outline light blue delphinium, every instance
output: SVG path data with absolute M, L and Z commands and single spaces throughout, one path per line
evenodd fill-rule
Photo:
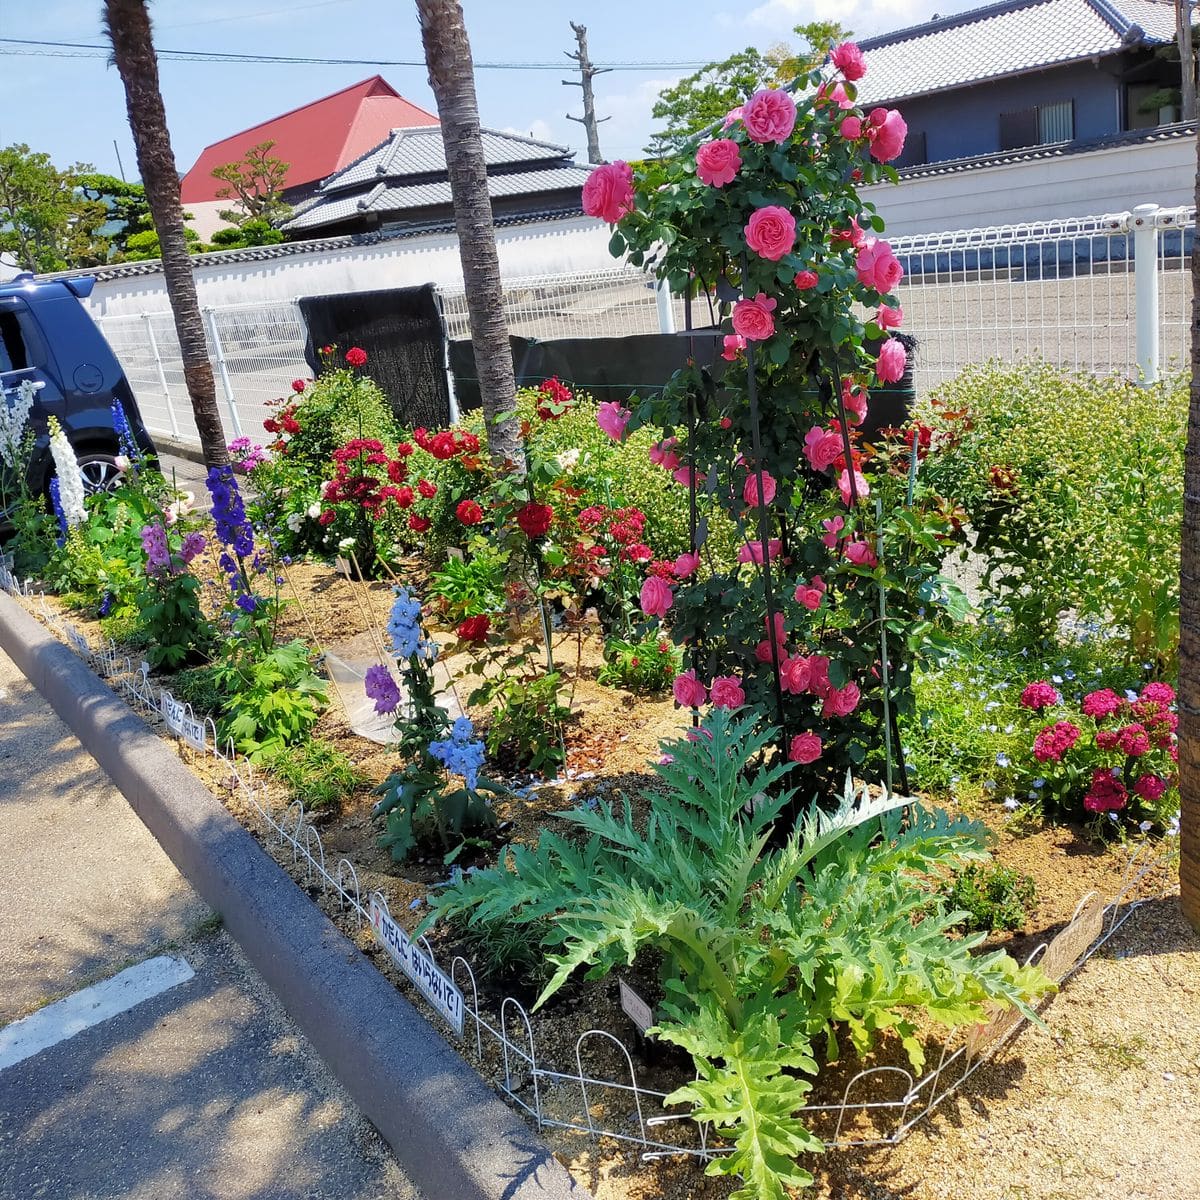
M 446 767 L 451 772 L 462 775 L 467 788 L 473 790 L 477 787 L 479 770 L 484 765 L 485 749 L 482 741 L 475 739 L 473 724 L 466 716 L 455 719 L 449 739 L 431 742 L 429 746 L 429 753 Z

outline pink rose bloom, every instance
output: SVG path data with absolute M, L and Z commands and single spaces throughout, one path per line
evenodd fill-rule
M 1082 714 L 1097 719 L 1102 719 L 1115 713 L 1122 707 L 1123 701 L 1110 689 L 1101 689 L 1084 696 L 1081 707 Z
M 860 247 L 855 264 L 857 277 L 863 285 L 873 289 L 882 295 L 892 292 L 904 276 L 903 267 L 895 256 L 889 243 L 882 240 L 876 240 Z
M 832 687 L 829 680 L 828 672 L 830 659 L 826 656 L 820 655 L 812 655 L 809 659 L 810 674 L 809 689 L 818 698 L 824 699 L 829 693 Z
M 870 115 L 871 128 L 868 132 L 871 155 L 879 161 L 886 162 L 893 160 L 902 152 L 907 132 L 907 126 L 899 111 L 876 109 Z M 882 120 L 877 120 L 877 114 L 884 113 Z
M 721 357 L 727 361 L 735 361 L 739 353 L 745 349 L 747 339 L 737 334 L 723 336 L 723 349 Z
M 819 472 L 827 470 L 843 452 L 842 439 L 836 431 L 823 429 L 814 425 L 805 438 L 804 453 L 813 469 Z
M 804 732 L 793 737 L 790 744 L 789 757 L 791 761 L 801 764 L 809 764 L 815 761 L 820 757 L 823 747 L 821 737 L 811 732 Z
M 688 577 L 698 568 L 699 556 L 698 552 L 680 554 L 672 565 L 676 576 L 681 579 Z
M 785 618 L 784 614 L 780 612 L 776 612 L 774 616 L 775 638 L 776 644 L 782 647 L 786 639 L 785 622 Z M 764 614 L 764 625 L 769 641 L 770 635 L 770 622 L 768 617 Z
M 743 497 L 746 504 L 752 508 L 760 507 L 758 472 L 752 472 L 746 476 L 743 489 Z M 762 484 L 763 488 L 762 505 L 769 505 L 775 497 L 777 492 L 777 482 L 765 469 L 762 473 Z
M 818 273 L 812 270 L 805 269 L 797 272 L 794 278 L 794 284 L 798 291 L 803 291 L 810 290 L 816 287 L 819 281 L 819 277 Z
M 856 565 L 869 568 L 877 566 L 878 561 L 870 545 L 864 541 L 854 540 L 847 543 L 845 550 L 846 558 Z
M 735 303 L 732 315 L 732 323 L 735 332 L 749 341 L 760 341 L 771 337 L 775 330 L 773 312 L 777 306 L 777 302 L 760 291 L 754 298 L 742 298 Z
M 740 149 L 736 142 L 730 139 L 718 139 L 702 145 L 698 150 L 696 156 L 697 175 L 703 183 L 715 187 L 721 187 L 731 182 L 739 172 L 741 165 Z
M 845 42 L 833 48 L 830 54 L 831 60 L 835 68 L 839 70 L 848 81 L 855 82 L 866 75 L 866 66 L 865 59 L 858 45 L 852 42 Z
M 781 689 L 786 693 L 798 695 L 806 691 L 809 686 L 811 670 L 808 659 L 802 655 L 793 655 L 783 659 L 780 664 L 779 672 Z
M 854 682 L 848 682 L 843 688 L 830 688 L 824 699 L 822 717 L 837 716 L 846 716 L 853 712 L 860 700 L 860 690 Z
M 1128 794 L 1125 788 L 1112 770 L 1096 769 L 1093 773 L 1091 785 L 1083 800 L 1085 809 L 1092 812 L 1101 812 L 1116 811 L 1126 806 Z
M 695 471 L 689 466 L 681 466 L 673 472 L 672 477 L 679 484 L 690 487 L 703 481 L 703 477 L 700 473 Z
M 764 639 L 757 644 L 755 648 L 755 656 L 757 661 L 764 664 L 773 662 L 774 658 L 774 654 L 770 641 Z
M 664 616 L 672 606 L 673 600 L 673 593 L 670 585 L 656 575 L 650 575 L 645 580 L 640 591 L 640 603 L 643 613 L 647 616 Z
M 747 244 L 750 249 L 769 261 L 777 261 L 790 252 L 794 245 L 796 228 L 793 216 L 786 208 L 776 205 L 770 205 L 755 210 L 744 229 Z
M 751 140 L 760 144 L 770 142 L 782 143 L 791 135 L 796 121 L 796 106 L 792 98 L 785 90 L 763 89 L 754 93 L 742 106 L 741 119 Z
M 735 709 L 745 704 L 745 693 L 739 679 L 735 676 L 719 676 L 713 680 L 710 688 L 711 702 L 715 708 Z
M 822 525 L 826 532 L 821 538 L 822 544 L 831 549 L 835 547 L 839 539 L 840 533 L 844 526 L 844 520 L 840 515 L 831 519 L 823 520 Z
M 676 702 L 685 708 L 699 708 L 707 702 L 707 691 L 704 685 L 697 680 L 694 669 L 690 669 L 677 675 L 673 683 L 673 694 Z
M 1019 699 L 1019 704 L 1028 709 L 1039 712 L 1060 702 L 1060 695 L 1052 685 L 1044 681 L 1038 681 L 1028 684 L 1023 690 Z
M 600 218 L 611 224 L 615 223 L 634 209 L 633 182 L 632 170 L 626 161 L 616 161 L 595 167 L 583 185 L 582 194 L 582 204 L 586 215 Z
M 902 326 L 903 312 L 899 306 L 891 307 L 885 304 L 880 304 L 877 314 L 876 322 L 882 330 L 898 329 Z
M 844 504 L 848 506 L 853 502 L 856 496 L 859 503 L 869 497 L 870 489 L 865 477 L 857 470 L 853 472 L 853 491 L 851 484 L 851 475 L 846 469 L 840 473 L 838 480 L 838 487 Z
M 847 414 L 847 420 L 852 425 L 860 425 L 867 415 L 868 409 L 868 394 L 866 389 L 851 379 L 842 379 L 842 401 Z
M 881 346 L 876 363 L 876 373 L 879 380 L 885 383 L 896 383 L 903 377 L 907 362 L 907 352 L 904 346 L 898 339 L 890 338 Z
M 827 83 L 821 84 L 817 90 L 816 99 L 818 103 L 836 104 L 839 108 L 844 109 L 852 108 L 854 103 L 849 97 L 842 83 L 838 82 L 831 85 Z
M 840 135 L 847 140 L 858 140 L 862 135 L 862 118 L 851 116 L 845 118 L 842 122 L 839 128 Z
M 847 242 L 856 249 L 860 249 L 870 240 L 858 223 L 856 217 L 852 217 L 849 228 L 845 230 L 834 230 L 830 236 L 830 241 L 836 243 Z
M 681 461 L 679 456 L 673 449 L 678 443 L 678 438 L 672 437 L 663 440 L 651 446 L 648 453 L 651 462 L 672 472 L 679 466 Z
M 1166 791 L 1168 786 L 1167 781 L 1155 774 L 1145 774 L 1138 777 L 1133 786 L 1133 792 L 1140 797 L 1150 802 L 1157 802 Z
M 631 410 L 623 407 L 616 401 L 609 401 L 598 406 L 597 415 L 597 425 L 613 440 L 619 442 L 624 440 L 626 428 L 632 416 Z
M 1152 701 L 1162 704 L 1169 704 L 1175 702 L 1176 694 L 1173 688 L 1168 684 L 1156 681 L 1147 684 L 1141 691 L 1141 700 Z
M 799 584 L 795 591 L 795 600 L 810 611 L 814 611 L 820 606 L 826 586 L 821 576 L 817 575 L 813 577 L 810 585 Z
M 728 111 L 724 119 L 722 128 L 727 129 L 743 119 L 743 106 L 738 106 Z
M 745 564 L 753 563 L 761 566 L 763 560 L 763 553 L 761 541 L 751 541 L 742 544 L 739 548 L 737 557 L 739 563 Z M 780 554 L 782 547 L 781 539 L 773 538 L 768 541 L 767 554 L 769 561 L 774 561 Z

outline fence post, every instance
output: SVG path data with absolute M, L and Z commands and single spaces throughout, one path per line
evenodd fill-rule
M 1159 370 L 1159 296 L 1158 291 L 1157 216 L 1159 209 L 1155 203 L 1136 205 L 1130 219 L 1134 245 L 1136 345 L 1136 358 L 1140 385 L 1157 383 Z
M 142 313 L 142 317 L 145 323 L 147 336 L 153 356 L 167 411 L 172 436 L 178 438 L 180 434 L 178 423 L 172 399 L 167 381 L 160 351 L 153 329 L 151 313 Z
M 235 437 L 243 436 L 234 393 L 224 353 L 224 349 L 217 328 L 214 309 L 210 307 L 203 310 L 205 315 L 223 389 L 225 393 Z
M 660 334 L 673 334 L 677 332 L 676 327 L 672 296 L 668 285 L 665 280 L 659 280 L 655 286 Z

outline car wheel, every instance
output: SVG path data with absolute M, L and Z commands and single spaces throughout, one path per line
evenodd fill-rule
M 115 491 L 122 480 L 124 473 L 113 455 L 102 453 L 85 453 L 78 457 L 79 470 L 83 481 L 85 496 Z

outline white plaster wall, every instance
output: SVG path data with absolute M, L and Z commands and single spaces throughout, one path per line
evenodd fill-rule
M 888 236 L 934 233 L 1064 217 L 1098 215 L 1132 210 L 1138 204 L 1152 202 L 1167 208 L 1193 204 L 1196 167 L 1195 137 L 1182 137 L 1156 142 L 903 180 L 899 185 L 881 184 L 862 189 L 863 198 L 873 201 L 886 222 Z
M 462 289 L 462 275 L 456 234 L 442 233 L 367 245 L 273 257 L 254 262 L 219 263 L 204 255 L 195 260 L 195 279 L 202 308 L 295 299 L 302 296 L 349 293 L 430 283 L 450 289 Z M 608 254 L 609 228 L 602 222 L 582 216 L 558 221 L 496 229 L 501 271 L 505 278 L 565 274 L 614 268 L 620 264 Z M 162 311 L 168 308 L 162 274 L 98 281 L 88 304 L 94 318 Z

